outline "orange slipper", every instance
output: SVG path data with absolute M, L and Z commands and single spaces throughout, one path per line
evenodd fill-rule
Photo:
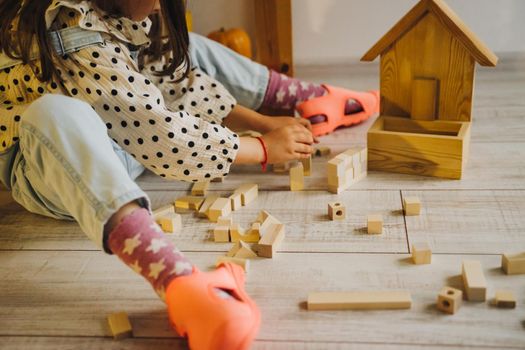
M 203 350 L 220 349 L 243 350 L 249 348 L 259 329 L 261 316 L 258 308 L 254 301 L 247 295 L 244 289 L 244 272 L 240 266 L 229 263 L 223 263 L 214 272 L 204 273 L 195 268 L 192 275 L 178 277 L 169 284 L 166 293 L 166 300 L 171 324 L 180 335 L 188 337 L 189 345 L 192 350 Z M 217 289 L 227 292 L 231 297 L 224 298 L 218 295 Z
M 319 136 L 328 134 L 332 132 L 337 128 L 343 126 L 348 126 L 362 122 L 371 116 L 379 112 L 379 91 L 360 92 L 338 88 L 326 85 L 322 85 L 328 92 L 326 95 L 310 99 L 298 105 L 297 110 L 302 117 L 312 120 L 312 132 L 314 136 Z M 345 115 L 345 108 L 346 104 L 349 99 L 354 99 L 362 106 L 363 110 L 353 114 Z M 322 122 L 317 122 L 313 120 L 322 115 Z

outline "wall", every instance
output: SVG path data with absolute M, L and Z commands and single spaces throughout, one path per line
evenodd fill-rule
M 320 64 L 356 61 L 418 1 L 416 0 L 293 0 L 294 57 L 296 64 Z M 494 51 L 501 52 L 525 51 L 525 41 L 522 37 L 525 33 L 525 23 L 522 19 L 525 9 L 525 0 L 447 0 L 447 2 L 473 31 Z M 206 33 L 216 28 L 238 26 L 244 27 L 253 35 L 253 0 L 190 0 L 190 6 L 195 12 L 195 32 Z

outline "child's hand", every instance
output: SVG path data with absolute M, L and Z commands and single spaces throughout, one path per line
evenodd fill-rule
M 314 151 L 311 145 L 314 143 L 314 139 L 310 131 L 304 126 L 296 122 L 284 126 L 273 130 L 267 133 L 262 136 L 267 148 L 267 153 L 268 157 L 267 162 L 270 164 L 283 163 L 288 161 L 297 159 L 308 158 Z
M 286 126 L 293 125 L 300 125 L 306 128 L 311 132 L 312 130 L 311 124 L 309 120 L 302 118 L 287 117 L 285 116 L 281 117 L 265 116 L 265 132 L 269 132 Z M 314 142 L 319 143 L 318 139 L 314 136 Z

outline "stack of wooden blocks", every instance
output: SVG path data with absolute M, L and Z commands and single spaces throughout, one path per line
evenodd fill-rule
M 357 182 L 367 176 L 367 151 L 366 147 L 361 149 L 350 149 L 338 155 L 329 161 L 327 164 L 328 190 L 332 193 L 339 194 L 344 191 Z

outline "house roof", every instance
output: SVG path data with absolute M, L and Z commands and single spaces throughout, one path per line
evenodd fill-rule
M 423 17 L 429 13 L 433 13 L 445 27 L 447 27 L 454 35 L 465 47 L 479 64 L 483 66 L 495 66 L 498 60 L 497 56 L 472 32 L 453 10 L 442 0 L 421 0 L 402 18 L 360 59 L 363 61 L 372 61 L 379 55 L 385 52 L 389 47 L 417 24 Z

